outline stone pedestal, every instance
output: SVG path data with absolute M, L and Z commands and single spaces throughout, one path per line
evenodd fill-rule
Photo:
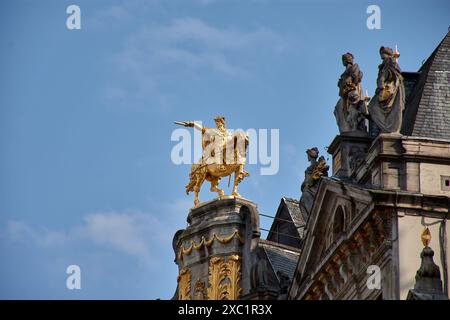
M 228 199 L 218 199 L 203 203 L 190 210 L 187 220 L 189 225 L 186 229 L 178 231 L 174 236 L 173 245 L 176 256 L 175 261 L 179 268 L 178 285 L 178 299 L 183 300 L 199 299 L 220 300 L 231 300 L 238 299 L 250 291 L 250 257 L 258 242 L 260 236 L 259 225 L 259 216 L 256 205 L 248 200 L 233 197 Z
M 357 167 L 364 162 L 368 150 L 373 140 L 366 135 L 346 133 L 336 136 L 336 137 L 328 148 L 328 153 L 332 154 L 333 160 L 332 171 L 334 176 L 344 178 L 350 178 Z

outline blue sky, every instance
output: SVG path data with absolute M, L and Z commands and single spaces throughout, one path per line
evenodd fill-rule
M 29 1 L 5 0 L 0 3 L 0 147 L 0 299 L 141 299 L 170 298 L 175 290 L 177 271 L 171 244 L 173 233 L 186 226 L 186 217 L 194 196 L 185 196 L 184 187 L 188 180 L 189 165 L 173 165 L 169 155 L 175 143 L 170 140 L 175 120 L 201 120 L 212 127 L 214 115 L 223 114 L 230 128 L 280 129 L 280 166 L 277 175 L 260 176 L 260 164 L 248 166 L 251 176 L 240 184 L 240 193 L 258 204 L 260 212 L 273 215 L 282 196 L 298 198 L 306 162 L 305 149 L 316 145 L 323 154 L 337 132 L 333 111 L 338 95 L 337 80 L 343 70 L 340 58 L 346 51 L 351 51 L 364 74 L 363 87 L 373 94 L 379 61 L 378 48 L 382 45 L 393 47 L 397 44 L 401 55 L 399 63 L 403 71 L 416 71 L 445 35 L 450 21 L 450 3 L 446 1 L 311 1 L 227 0 Z M 81 290 L 67 290 L 65 269 L 72 264 L 81 266 Z M 368 30 L 366 9 L 371 3 L 381 7 L 381 30 Z M 66 9 L 72 3 L 81 7 L 81 30 L 68 30 Z M 270 227 L 270 219 L 262 218 L 262 227 Z M 204 190 L 203 200 L 216 196 Z

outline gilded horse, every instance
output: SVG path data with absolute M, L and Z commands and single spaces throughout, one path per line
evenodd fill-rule
M 217 128 L 205 128 L 194 122 L 177 122 L 175 123 L 189 127 L 193 127 L 202 131 L 202 139 L 203 155 L 199 162 L 193 164 L 189 176 L 189 182 L 186 186 L 186 193 L 195 192 L 194 205 L 196 206 L 200 203 L 199 194 L 202 185 L 205 180 L 211 183 L 210 191 L 218 193 L 219 198 L 225 197 L 224 191 L 218 187 L 221 178 L 229 176 L 229 182 L 234 172 L 234 182 L 231 196 L 241 197 L 237 190 L 237 186 L 243 179 L 249 175 L 244 169 L 249 140 L 248 135 L 241 131 L 236 131 L 231 135 L 225 127 L 225 118 L 219 116 L 214 119 L 216 123 Z

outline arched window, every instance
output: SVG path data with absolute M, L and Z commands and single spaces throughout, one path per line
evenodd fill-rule
M 333 225 L 333 237 L 334 241 L 338 240 L 341 236 L 342 234 L 345 230 L 345 214 L 344 209 L 340 206 L 339 206 L 336 211 L 334 216 Z

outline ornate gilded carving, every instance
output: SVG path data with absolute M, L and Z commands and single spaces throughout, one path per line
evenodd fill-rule
M 190 292 L 191 288 L 191 273 L 189 269 L 185 267 L 181 269 L 179 275 L 177 279 L 178 283 L 178 299 L 181 300 L 191 300 Z
M 198 279 L 195 284 L 194 293 L 194 300 L 202 300 L 206 299 L 205 288 L 205 282 L 199 279 Z
M 178 253 L 178 257 L 181 261 L 183 259 L 183 255 L 191 253 L 193 249 L 198 250 L 200 250 L 203 246 L 208 247 L 210 247 L 213 243 L 216 240 L 222 244 L 227 244 L 236 237 L 240 242 L 242 244 L 244 244 L 244 239 L 236 229 L 231 235 L 221 237 L 214 233 L 212 237 L 208 241 L 203 235 L 199 243 L 197 243 L 193 240 L 191 241 L 191 245 L 187 248 L 185 248 L 182 244 Z
M 229 271 L 229 275 L 228 276 L 230 281 L 229 300 L 237 300 L 239 297 L 242 290 L 240 286 L 241 269 L 241 265 L 240 258 L 238 255 L 233 255 L 229 257 L 228 267 Z
M 237 255 L 231 255 L 226 262 L 223 257 L 212 257 L 210 260 L 208 281 L 209 285 L 207 291 L 208 300 L 237 300 L 240 296 L 242 289 L 240 286 L 241 270 L 241 258 Z
M 210 260 L 208 281 L 209 285 L 207 292 L 208 296 L 208 300 L 227 300 L 229 295 L 228 290 L 228 284 L 223 282 L 227 277 L 229 271 L 228 268 L 228 264 L 224 262 L 224 258 L 220 257 L 212 257 Z

